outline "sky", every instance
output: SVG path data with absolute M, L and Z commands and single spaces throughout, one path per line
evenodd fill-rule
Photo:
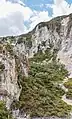
M 18 35 L 26 33 L 30 31 L 39 23 L 43 21 L 48 21 L 53 18 L 58 16 L 65 15 L 66 15 L 72 12 L 72 0 L 0 0 L 0 36 L 7 36 L 14 35 Z

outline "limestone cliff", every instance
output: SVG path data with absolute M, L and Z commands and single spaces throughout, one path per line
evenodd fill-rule
M 66 67 L 71 74 L 72 74 L 72 14 L 65 16 L 63 16 L 55 18 L 48 22 L 43 22 L 38 24 L 32 31 L 27 34 L 22 35 L 13 37 L 14 36 L 4 37 L 0 38 L 0 99 L 6 101 L 6 105 L 9 110 L 11 104 L 14 99 L 18 100 L 19 98 L 22 87 L 21 85 L 18 85 L 18 79 L 19 73 L 24 76 L 28 77 L 29 67 L 29 63 L 28 58 L 32 58 L 34 55 L 40 51 L 41 51 L 44 53 L 47 49 L 50 50 L 51 53 L 56 53 L 56 59 L 61 61 Z
M 11 107 L 10 106 L 10 105 L 14 99 L 18 100 L 19 98 L 20 93 L 21 89 L 21 86 L 20 89 L 17 83 L 18 78 L 18 74 L 17 70 L 18 66 L 20 66 L 19 71 L 20 69 L 22 73 L 23 72 L 24 75 L 28 76 L 27 68 L 26 64 L 27 65 L 26 61 L 26 57 L 24 56 L 25 55 L 18 52 L 16 52 L 13 48 L 13 46 L 7 42 L 6 43 L 2 42 L 0 42 L 0 97 L 2 101 L 2 99 L 7 102 L 6 103 L 7 108 Z M 18 53 L 20 54 L 17 54 Z

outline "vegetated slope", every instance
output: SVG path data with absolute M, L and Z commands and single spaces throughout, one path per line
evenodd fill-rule
M 18 102 L 14 101 L 11 107 L 15 109 L 16 107 L 20 109 L 22 113 L 25 112 L 28 114 L 30 114 L 31 117 L 48 117 L 53 116 L 64 117 L 69 116 L 69 114 L 71 110 L 71 106 L 69 106 L 64 102 L 61 99 L 65 92 L 59 87 L 59 83 L 63 81 L 66 76 L 68 76 L 68 72 L 67 71 L 62 64 L 56 61 L 53 54 L 49 54 L 51 53 L 47 50 L 46 50 L 44 55 L 41 51 L 35 55 L 31 60 L 30 58 L 30 64 L 29 77 L 27 78 L 19 74 L 19 84 L 23 85 L 22 86 L 22 89 L 19 100 Z M 50 57 L 49 57 L 51 55 L 52 60 L 49 64 Z M 45 59 L 46 56 L 46 61 Z M 38 59 L 39 57 L 39 61 Z
M 64 78 L 68 76 L 68 71 L 64 68 L 66 67 L 71 74 L 72 68 L 71 62 L 72 56 L 71 58 L 72 44 L 72 40 L 71 42 L 72 34 L 72 14 L 69 14 L 71 15 L 58 17 L 48 22 L 43 22 L 37 25 L 34 30 L 28 33 L 28 34 L 12 37 L 8 37 L 0 38 L 0 71 L 1 85 L 1 89 L 8 92 L 5 97 L 5 95 L 1 93 L 0 92 L 0 96 L 3 96 L 6 102 L 10 102 L 11 103 L 6 103 L 8 108 L 13 109 L 18 109 L 19 107 L 21 114 L 25 112 L 31 116 L 40 116 L 38 117 L 45 116 L 57 116 L 62 117 L 67 116 L 69 115 L 71 110 L 71 106 L 69 106 L 64 102 L 61 99 L 65 92 L 59 87 L 59 83 L 61 83 L 64 79 Z M 63 63 L 64 65 L 60 64 Z M 19 97 L 19 102 L 18 100 Z

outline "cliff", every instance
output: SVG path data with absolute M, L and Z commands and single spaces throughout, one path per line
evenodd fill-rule
M 51 65 L 57 67 L 57 72 L 61 74 L 58 76 L 58 82 L 59 80 L 60 82 L 59 76 L 63 76 L 62 77 L 62 81 L 67 75 L 68 77 L 68 72 L 66 72 L 66 70 L 67 69 L 69 71 L 71 78 L 72 72 L 72 14 L 65 16 L 63 16 L 55 18 L 48 22 L 43 22 L 38 24 L 32 31 L 27 34 L 21 34 L 23 35 L 12 37 L 14 36 L 5 37 L 1 37 L 0 40 L 0 99 L 6 101 L 6 105 L 9 110 L 13 101 L 19 101 L 21 100 L 21 96 L 25 94 L 23 93 L 22 95 L 23 87 L 24 85 L 25 87 L 25 82 L 23 86 L 22 84 L 23 84 L 22 80 L 26 81 L 25 77 L 27 78 L 27 82 L 29 77 L 36 78 L 37 74 L 39 72 L 42 77 L 42 72 L 44 73 L 44 68 L 41 72 L 41 70 L 38 72 L 36 71 L 36 74 L 33 75 L 35 72 L 31 72 L 33 66 L 32 66 L 35 62 L 35 65 L 39 66 L 42 68 L 41 69 L 43 68 L 42 65 L 46 66 L 46 64 L 52 70 L 54 67 L 51 68 L 50 66 Z M 64 71 L 64 75 L 63 72 L 59 72 L 60 64 L 58 64 L 58 62 L 63 64 L 65 65 L 66 69 L 61 69 L 61 71 Z M 45 73 L 49 74 L 47 76 L 47 77 L 51 78 L 51 77 L 48 76 L 52 76 L 52 73 L 54 73 L 56 69 L 54 69 L 54 70 L 50 75 L 48 71 L 45 71 Z M 28 110 L 28 106 L 27 108 L 21 107 L 22 105 L 18 107 L 21 109 L 21 108 L 30 113 L 30 110 Z M 49 82 L 51 86 L 57 82 L 58 83 L 56 79 L 55 83 L 53 80 L 57 77 L 52 78 L 53 82 Z M 57 63 L 58 67 L 55 64 L 52 64 L 53 62 Z M 50 114 L 49 113 L 47 110 L 46 116 Z M 25 102 L 24 106 L 26 107 L 27 106 Z M 43 112 L 44 116 L 45 116 L 45 111 Z M 40 115 L 36 114 L 32 116 L 38 115 L 39 117 Z M 56 91 L 56 87 L 51 87 L 54 88 Z M 65 109 L 65 105 L 68 106 L 65 103 L 64 107 Z M 61 92 L 61 96 L 63 95 Z M 56 111 L 55 113 L 52 115 L 55 115 Z M 45 69 L 47 70 L 49 70 L 50 69 Z M 69 106 L 68 109 L 70 110 Z M 48 65 L 50 63 L 51 63 L 50 65 Z M 57 76 L 57 74 L 54 75 Z M 46 77 L 44 78 L 45 80 L 46 78 Z M 57 91 L 59 90 L 60 92 L 59 88 Z M 34 71 L 36 68 L 35 66 L 35 68 Z M 64 115 L 65 117 L 65 112 Z M 56 115 L 59 116 L 61 115 Z M 43 116 L 42 114 L 41 115 L 42 116 Z

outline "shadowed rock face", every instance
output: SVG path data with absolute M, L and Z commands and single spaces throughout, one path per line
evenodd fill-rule
M 48 22 L 43 22 L 38 24 L 35 28 L 35 29 L 27 34 L 13 37 L 13 36 L 8 37 L 0 38 L 0 84 L 3 89 L 7 91 L 8 95 L 11 95 L 10 97 L 8 96 L 7 96 L 6 100 L 7 104 L 8 109 L 9 108 L 11 104 L 14 99 L 18 100 L 20 95 L 21 87 L 20 88 L 17 82 L 18 80 L 18 73 L 20 73 L 22 75 L 28 76 L 29 64 L 28 58 L 33 57 L 34 54 L 41 50 L 43 53 L 46 49 L 50 49 L 51 52 L 55 52 L 57 55 L 57 60 L 60 60 L 64 64 L 71 74 L 72 74 L 72 14 L 71 14 L 67 16 L 63 16 L 55 18 Z

